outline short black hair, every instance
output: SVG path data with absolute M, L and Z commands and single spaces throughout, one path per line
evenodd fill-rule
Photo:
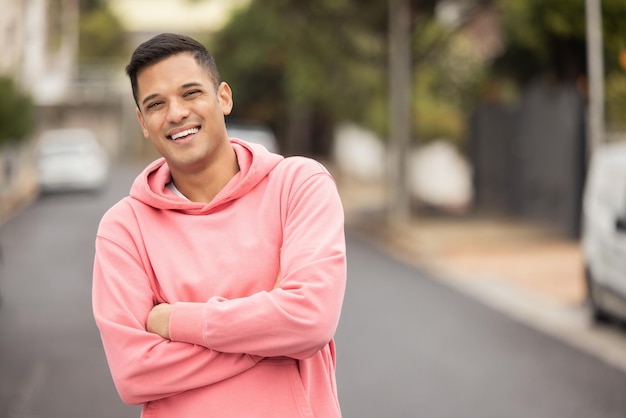
M 126 73 L 130 79 L 133 96 L 138 108 L 138 93 L 137 76 L 140 71 L 148 67 L 174 55 L 185 53 L 191 54 L 199 65 L 206 70 L 213 82 L 216 90 L 220 82 L 219 73 L 214 59 L 206 47 L 191 37 L 179 34 L 169 33 L 161 33 L 144 42 L 137 47 L 133 53 L 130 61 L 126 68 Z

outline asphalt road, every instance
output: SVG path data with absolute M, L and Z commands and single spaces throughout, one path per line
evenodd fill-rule
M 104 211 L 128 191 L 135 168 L 131 166 L 121 166 L 115 170 L 112 184 L 100 194 L 69 194 L 47 195 L 41 197 L 0 227 L 0 246 L 3 260 L 0 272 L 0 294 L 2 298 L 0 309 L 0 417 L 13 418 L 137 418 L 141 410 L 136 407 L 128 407 L 119 400 L 111 379 L 91 310 L 91 283 L 95 234 L 98 222 Z
M 348 231 L 349 282 L 341 323 L 337 336 L 338 358 L 338 383 L 344 416 L 348 418 L 419 417 L 462 417 L 605 418 L 626 416 L 626 374 L 587 354 L 535 330 L 459 292 L 378 250 Z M 139 417 L 139 408 L 125 406 L 117 396 L 111 380 L 91 312 L 91 275 L 94 236 L 99 218 L 105 210 L 127 192 L 138 166 L 121 164 L 114 172 L 114 181 L 103 193 L 96 195 L 79 194 L 46 196 L 38 200 L 0 227 L 0 244 L 3 254 L 0 287 L 3 303 L 0 309 L 0 418 L 72 418 Z
M 403 264 L 353 236 L 349 236 L 349 284 L 337 338 L 338 356 L 338 382 L 345 418 L 403 417 L 452 418 L 460 417 L 483 418 L 602 418 L 626 416 L 626 374 L 594 357 L 511 318 L 424 274 L 412 266 Z

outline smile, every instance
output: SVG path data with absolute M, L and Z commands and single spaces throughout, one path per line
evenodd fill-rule
M 186 130 L 185 130 L 169 136 L 170 139 L 175 140 L 186 136 L 195 134 L 199 132 L 199 128 L 191 128 Z

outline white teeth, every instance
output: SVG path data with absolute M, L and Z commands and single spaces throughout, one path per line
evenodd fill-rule
M 174 140 L 188 135 L 197 133 L 200 130 L 197 128 L 192 128 L 187 130 L 186 130 L 173 135 L 170 137 Z

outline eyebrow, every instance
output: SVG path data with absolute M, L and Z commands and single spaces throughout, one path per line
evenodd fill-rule
M 152 94 L 143 99 L 142 104 L 143 105 L 147 104 L 146 103 L 154 98 L 158 97 L 158 94 L 154 93 L 156 94 Z
M 182 89 L 186 89 L 186 88 L 202 86 L 202 84 L 198 82 L 190 82 L 181 86 Z M 149 101 L 159 96 L 158 92 L 153 94 L 149 95 L 142 100 L 142 105 L 144 105 Z

